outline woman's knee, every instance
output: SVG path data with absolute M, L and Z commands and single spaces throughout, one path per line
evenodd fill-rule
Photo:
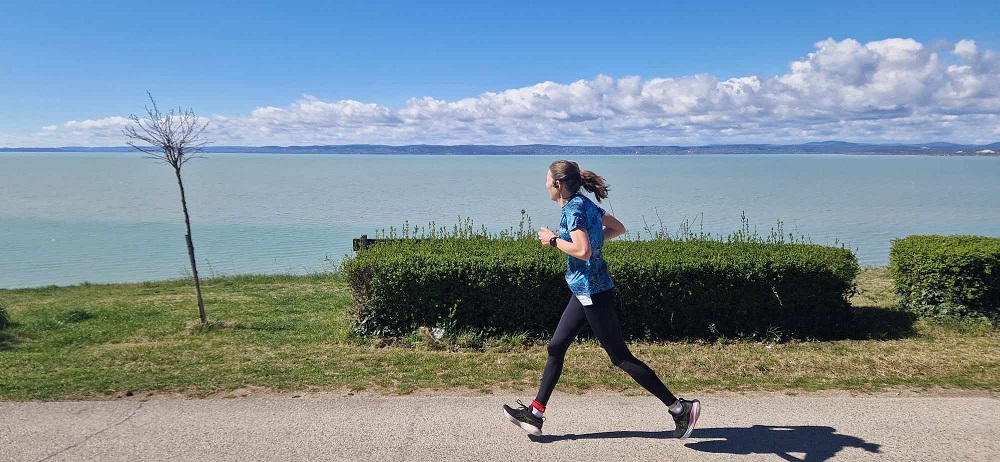
M 548 343 L 547 347 L 548 355 L 551 356 L 561 357 L 565 355 L 569 347 L 571 342 L 567 341 L 557 341 L 553 340 Z
M 635 358 L 627 348 L 623 349 L 605 349 L 611 362 L 622 369 L 627 363 L 635 362 Z

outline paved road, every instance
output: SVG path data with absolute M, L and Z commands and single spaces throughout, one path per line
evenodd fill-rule
M 264 460 L 427 461 L 435 460 L 602 461 L 685 460 L 908 460 L 931 461 L 959 460 L 1000 461 L 1000 399 L 985 397 L 902 398 L 872 397 L 702 397 L 703 413 L 697 429 L 687 441 L 671 438 L 672 422 L 656 399 L 644 397 L 556 395 L 551 401 L 543 436 L 531 438 L 502 418 L 500 405 L 515 398 L 503 396 L 461 397 L 329 397 L 31 403 L 0 403 L 0 461 Z

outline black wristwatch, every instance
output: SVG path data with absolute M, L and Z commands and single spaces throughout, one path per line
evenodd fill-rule
M 549 245 L 552 247 L 556 247 L 556 244 L 557 236 L 553 236 L 549 241 Z

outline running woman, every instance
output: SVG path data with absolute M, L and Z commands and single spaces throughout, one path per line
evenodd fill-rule
M 626 230 L 622 223 L 581 193 L 581 187 L 594 194 L 598 202 L 608 197 L 608 186 L 603 177 L 586 170 L 581 171 L 577 163 L 560 159 L 551 164 L 547 173 L 546 184 L 550 198 L 562 207 L 560 226 L 558 234 L 544 227 L 538 232 L 538 239 L 544 245 L 554 247 L 567 254 L 566 280 L 572 293 L 548 347 L 548 356 L 538 393 L 529 407 L 518 400 L 518 409 L 503 405 L 504 414 L 510 421 L 532 435 L 541 435 L 546 406 L 562 371 L 566 352 L 577 335 L 588 323 L 613 363 L 630 375 L 634 380 L 664 403 L 676 424 L 674 437 L 687 438 L 694 428 L 700 413 L 700 401 L 676 398 L 648 366 L 633 356 L 625 343 L 614 307 L 615 293 L 602 250 L 605 241 L 624 234 Z

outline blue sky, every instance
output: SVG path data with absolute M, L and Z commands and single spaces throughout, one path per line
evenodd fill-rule
M 1000 141 L 1000 67 L 998 63 L 1000 8 L 993 2 L 662 2 L 244 2 L 210 5 L 199 2 L 91 2 L 7 1 L 0 8 L 0 146 L 119 145 L 120 118 L 142 110 L 147 89 L 164 105 L 189 107 L 212 120 L 213 135 L 226 144 L 469 143 L 656 144 L 694 144 L 714 142 L 807 141 L 832 138 L 860 141 Z M 809 61 L 810 53 L 817 54 L 804 84 L 789 65 Z M 738 93 L 753 93 L 751 99 L 733 97 L 723 82 L 752 77 L 759 82 L 741 81 Z M 801 112 L 802 102 L 827 93 L 840 96 Z M 906 66 L 889 63 L 899 52 L 910 53 Z M 435 103 L 410 105 L 411 98 L 427 98 Z M 898 80 L 900 69 L 918 74 Z M 949 65 L 969 67 L 967 71 L 947 70 Z M 576 81 L 588 88 L 569 88 Z M 898 37 L 910 42 L 884 42 Z

